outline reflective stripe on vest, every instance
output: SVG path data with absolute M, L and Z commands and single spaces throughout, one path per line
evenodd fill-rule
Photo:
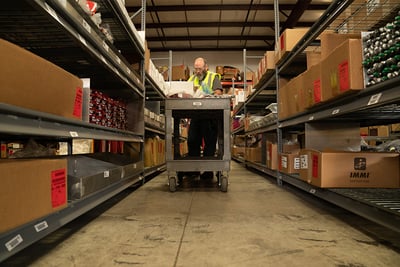
M 200 90 L 207 94 L 213 94 L 213 86 L 214 80 L 217 75 L 218 74 L 208 71 L 207 70 L 207 74 L 201 83 L 201 85 L 199 79 L 196 75 L 192 75 L 189 79 L 188 81 L 193 81 L 195 87 L 199 87 Z M 211 80 L 210 78 L 211 76 Z

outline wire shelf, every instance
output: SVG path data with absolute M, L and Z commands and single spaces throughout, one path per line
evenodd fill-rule
M 361 31 L 369 31 L 385 25 L 389 21 L 393 21 L 394 18 L 400 10 L 400 2 L 397 0 L 356 0 L 340 15 L 331 24 L 327 29 L 340 33 L 357 33 Z

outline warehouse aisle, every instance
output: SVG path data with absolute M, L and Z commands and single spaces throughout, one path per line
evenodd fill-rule
M 344 211 L 326 204 L 321 204 L 313 199 L 304 199 L 299 195 L 277 186 L 273 181 L 249 171 L 233 161 L 228 193 L 218 192 L 215 183 L 195 181 L 174 193 L 169 193 L 166 181 L 166 173 L 159 175 L 106 210 L 96 211 L 84 216 L 21 254 L 25 258 L 40 255 L 40 246 L 54 247 L 28 265 L 35 266 L 217 266 L 354 266 L 360 267 L 369 266 L 399 266 L 400 254 L 395 249 L 386 246 L 345 222 L 350 219 L 354 225 L 365 221 Z M 87 224 L 74 228 L 78 221 L 89 220 Z M 61 243 L 53 241 L 63 235 Z M 100 213 L 98 217 L 93 217 L 95 212 Z M 17 265 L 15 258 L 10 264 Z

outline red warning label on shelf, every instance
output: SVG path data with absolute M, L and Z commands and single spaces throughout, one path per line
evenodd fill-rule
M 51 195 L 52 207 L 55 208 L 57 207 L 65 204 L 67 200 L 66 191 L 67 193 L 66 186 L 66 180 L 67 182 L 66 173 L 66 169 L 59 169 L 51 172 Z
M 75 100 L 73 112 L 73 116 L 78 117 L 76 118 L 81 118 L 82 114 L 83 96 L 83 92 L 82 88 L 78 87 L 76 89 Z

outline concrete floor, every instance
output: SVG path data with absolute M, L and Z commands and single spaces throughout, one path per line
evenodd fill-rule
M 341 209 L 284 187 L 278 187 L 273 181 L 248 170 L 233 161 L 228 193 L 219 192 L 215 182 L 193 181 L 185 183 L 183 188 L 174 193 L 169 193 L 166 181 L 166 173 L 161 174 L 133 192 L 119 197 L 85 215 L 9 260 L 3 265 L 56 266 L 230 266 L 301 266 L 380 267 L 400 266 L 400 254 L 396 243 L 400 235 L 381 228 Z M 385 236 L 393 241 L 386 240 Z

